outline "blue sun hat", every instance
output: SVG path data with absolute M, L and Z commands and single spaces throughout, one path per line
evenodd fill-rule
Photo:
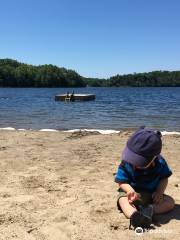
M 162 147 L 161 133 L 160 131 L 156 131 L 152 129 L 144 127 L 142 127 L 136 131 L 129 139 L 127 142 L 126 146 L 122 153 L 122 160 L 123 160 L 135 166 L 140 167 L 144 167 L 146 166 L 152 161 L 153 157 L 158 156 L 160 155 Z

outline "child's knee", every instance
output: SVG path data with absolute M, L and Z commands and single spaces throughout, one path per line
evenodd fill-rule
M 166 196 L 165 194 L 164 199 L 166 202 L 166 203 L 168 210 L 170 210 L 174 208 L 175 204 L 175 202 L 173 198 L 167 195 Z
M 120 198 L 119 199 L 119 204 L 122 205 L 127 204 L 128 200 L 128 198 L 124 196 Z
M 123 196 L 125 197 L 120 197 L 118 201 L 119 201 L 119 206 L 121 211 L 123 211 L 123 210 L 127 205 L 128 201 L 127 197 Z

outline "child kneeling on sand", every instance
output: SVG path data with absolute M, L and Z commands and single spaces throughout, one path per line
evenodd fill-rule
M 138 130 L 130 137 L 124 150 L 122 154 L 122 160 L 120 164 L 116 175 L 115 180 L 119 185 L 119 189 L 120 195 L 118 199 L 118 207 L 124 214 L 128 218 L 130 218 L 130 226 L 136 227 L 149 228 L 152 222 L 153 214 L 159 214 L 164 213 L 174 208 L 174 202 L 173 198 L 165 194 L 164 193 L 166 188 L 168 184 L 168 178 L 172 173 L 165 160 L 160 154 L 162 148 L 161 133 L 148 128 L 143 127 Z

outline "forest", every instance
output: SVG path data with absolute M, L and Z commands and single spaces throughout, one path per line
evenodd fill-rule
M 59 67 L 54 65 L 48 64 L 36 66 L 28 64 L 18 62 L 17 60 L 9 59 L 0 59 L 0 87 L 69 87 L 73 88 L 78 87 L 120 87 L 124 86 L 141 87 L 173 87 L 180 86 L 180 71 L 157 71 L 141 73 L 137 73 L 121 75 L 118 74 L 107 79 L 91 78 L 84 77 L 77 73 L 76 71 L 62 67 Z

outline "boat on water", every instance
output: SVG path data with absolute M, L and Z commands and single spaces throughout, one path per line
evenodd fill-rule
M 70 94 L 59 94 L 61 95 L 56 95 L 55 97 L 55 101 L 71 101 L 69 102 L 74 101 L 72 102 L 77 101 L 90 101 L 95 100 L 96 96 L 93 94 L 72 94 L 74 95 Z

